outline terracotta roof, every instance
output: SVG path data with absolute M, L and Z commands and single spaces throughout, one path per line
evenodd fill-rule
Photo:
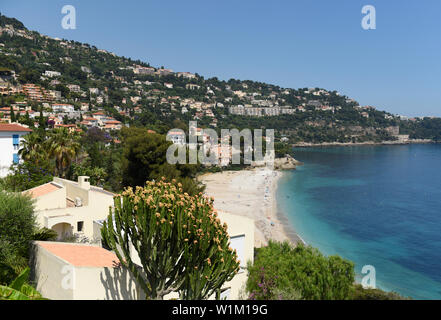
M 83 267 L 112 267 L 118 265 L 119 261 L 116 255 L 110 251 L 100 247 L 87 245 L 69 243 L 55 242 L 43 242 L 37 241 L 37 245 L 43 248 L 74 266 Z
M 0 132 L 32 132 L 32 130 L 30 129 L 17 124 L 0 124 Z
M 50 193 L 57 190 L 61 189 L 61 186 L 59 186 L 51 182 L 44 184 L 28 190 L 27 190 L 22 193 L 26 193 L 30 195 L 33 199 Z

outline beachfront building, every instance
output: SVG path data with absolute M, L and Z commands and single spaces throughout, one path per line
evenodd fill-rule
M 33 131 L 28 128 L 18 124 L 0 123 L 0 177 L 5 177 L 9 173 L 11 165 L 17 165 L 20 161 L 20 157 L 18 153 L 20 148 L 20 144 L 24 136 Z
M 145 295 L 131 274 L 120 266 L 118 259 L 114 253 L 98 246 L 73 243 L 53 242 L 43 242 L 37 241 L 32 244 L 31 259 L 31 277 L 38 291 L 46 298 L 56 300 L 136 300 L 145 299 Z
M 79 176 L 77 182 L 54 177 L 53 181 L 23 192 L 31 196 L 35 201 L 35 213 L 37 220 L 41 227 L 45 227 L 56 231 L 59 239 L 68 238 L 75 235 L 93 241 L 93 221 L 99 219 L 105 219 L 109 213 L 109 207 L 113 206 L 113 198 L 114 194 L 101 188 L 90 185 L 88 176 Z

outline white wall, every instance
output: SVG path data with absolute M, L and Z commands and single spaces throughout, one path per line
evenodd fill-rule
M 75 300 L 144 300 L 145 296 L 144 292 L 127 270 L 120 267 L 103 267 L 99 268 L 95 267 L 74 267 L 75 277 L 75 284 L 73 298 Z
M 39 211 L 43 210 L 54 209 L 65 208 L 66 206 L 66 188 L 62 187 L 62 188 L 53 191 L 36 198 L 36 200 L 34 204 L 35 211 Z
M 67 262 L 55 256 L 48 251 L 34 243 L 32 246 L 30 266 L 31 268 L 31 281 L 36 284 L 36 288 L 45 298 L 61 300 L 73 300 L 73 291 L 72 286 L 69 286 L 69 280 L 65 278 L 68 270 L 67 266 L 68 266 Z
M 113 199 L 109 199 L 100 203 L 96 203 L 92 202 L 89 206 L 64 208 L 62 209 L 45 210 L 36 212 L 38 222 L 43 226 L 50 228 L 56 223 L 65 222 L 72 225 L 74 234 L 78 232 L 77 227 L 77 223 L 81 221 L 84 222 L 82 234 L 93 240 L 94 232 L 93 220 L 99 220 L 106 219 L 109 212 L 109 207 L 112 203 Z
M 66 202 L 66 196 L 74 201 L 77 196 L 82 199 L 82 207 L 77 207 L 61 208 L 57 209 L 41 210 L 36 212 L 38 222 L 43 226 L 50 228 L 54 225 L 50 221 L 65 222 L 71 224 L 73 228 L 73 233 L 78 233 L 77 227 L 77 223 L 81 221 L 84 222 L 83 226 L 83 230 L 80 234 L 85 236 L 92 240 L 94 235 L 94 228 L 93 221 L 98 220 L 106 219 L 109 213 L 109 207 L 113 206 L 113 194 L 105 191 L 101 192 L 97 191 L 99 188 L 92 187 L 88 190 L 80 187 L 77 183 L 55 177 L 54 182 L 64 186 L 65 195 L 58 194 L 57 196 L 63 199 L 62 201 Z M 65 221 L 58 221 L 64 217 L 65 217 Z
M 228 213 L 222 212 L 218 212 L 219 218 L 222 222 L 227 224 L 227 232 L 233 240 L 230 243 L 231 247 L 237 251 L 240 261 L 241 270 L 231 281 L 224 284 L 223 288 L 230 288 L 227 299 L 230 300 L 236 300 L 240 298 L 241 291 L 244 289 L 248 276 L 248 272 L 245 267 L 249 261 L 253 263 L 254 255 L 254 220 L 249 218 Z
M 19 140 L 20 144 L 23 136 L 27 134 L 27 132 L 0 132 L 0 177 L 5 177 L 9 173 L 9 169 L 13 162 L 13 154 L 18 152 L 18 150 L 14 150 L 13 141 L 13 135 L 15 134 L 19 135 Z
M 32 247 L 31 262 L 31 279 L 36 285 L 37 290 L 46 298 L 53 300 L 136 300 L 145 299 L 145 295 L 143 291 L 137 284 L 133 277 L 126 271 L 119 267 L 81 267 L 73 265 L 40 246 L 35 242 Z

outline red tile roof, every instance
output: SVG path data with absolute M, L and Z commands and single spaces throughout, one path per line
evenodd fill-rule
M 96 246 L 78 244 L 57 242 L 44 242 L 38 241 L 36 244 L 62 259 L 74 266 L 83 267 L 113 267 L 120 263 L 115 254 L 103 248 Z
M 61 187 L 56 185 L 51 182 L 44 184 L 28 190 L 27 190 L 22 193 L 25 193 L 31 196 L 31 198 L 35 199 L 35 198 L 48 194 L 52 192 L 60 189 Z
M 17 124 L 0 124 L 0 132 L 32 132 L 32 130 L 30 129 Z

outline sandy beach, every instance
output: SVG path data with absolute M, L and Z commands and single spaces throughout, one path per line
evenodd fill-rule
M 277 212 L 276 192 L 278 179 L 282 176 L 283 172 L 271 170 L 266 168 L 257 168 L 252 170 L 232 171 L 226 171 L 218 173 L 209 174 L 205 174 L 199 177 L 199 180 L 206 185 L 205 193 L 209 196 L 215 197 L 214 205 L 217 210 L 248 217 L 254 219 L 255 223 L 255 246 L 260 247 L 265 245 L 271 239 L 278 241 L 288 240 L 294 243 L 300 240 L 290 226 L 289 228 L 288 221 L 283 216 Z

